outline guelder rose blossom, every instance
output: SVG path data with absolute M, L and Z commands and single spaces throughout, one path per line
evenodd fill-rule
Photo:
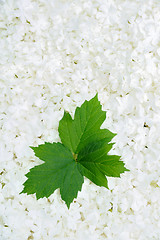
M 160 34 L 159 27 L 160 23 L 159 0 L 152 1 L 109 0 L 80 1 L 48 0 L 16 0 L 0 0 L 0 152 L 0 240 L 19 240 L 23 239 L 46 240 L 107 240 L 133 240 L 160 240 L 160 179 L 159 171 L 160 167 L 160 107 L 160 89 L 159 85 L 160 67 L 160 51 L 159 44 Z M 97 92 L 104 111 L 107 111 L 106 120 L 102 127 L 117 133 L 114 146 L 110 154 L 121 155 L 126 167 L 131 171 L 116 179 L 109 177 L 108 182 L 110 190 L 95 185 L 85 178 L 81 191 L 71 205 L 69 211 L 60 198 L 59 188 L 48 198 L 44 198 L 37 201 L 35 195 L 18 194 L 23 190 L 23 182 L 27 180 L 24 175 L 33 167 L 42 163 L 28 146 L 37 146 L 46 142 L 59 142 L 58 124 L 63 115 L 64 109 L 73 115 L 76 107 L 81 105 L 84 101 L 92 98 Z

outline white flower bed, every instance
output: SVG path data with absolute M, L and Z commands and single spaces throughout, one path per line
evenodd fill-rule
M 37 0 L 0 0 L 0 7 L 0 240 L 133 240 L 160 240 L 160 235 L 160 4 L 159 0 Z M 95 185 L 86 179 L 81 191 L 68 210 L 65 204 L 61 199 L 58 189 L 47 199 L 36 200 L 35 195 L 18 194 L 23 190 L 23 183 L 26 179 L 25 175 L 32 167 L 42 162 L 35 157 L 29 146 L 36 146 L 47 141 L 51 142 L 60 140 L 57 129 L 59 121 L 65 109 L 73 114 L 76 107 L 81 105 L 85 99 L 91 99 L 98 92 L 100 101 L 107 112 L 107 118 L 103 126 L 118 134 L 115 138 L 116 143 L 111 153 L 120 154 L 130 172 L 126 172 L 116 179 L 109 178 L 109 184 L 110 190 Z

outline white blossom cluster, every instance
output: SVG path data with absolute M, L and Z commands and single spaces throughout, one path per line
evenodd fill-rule
M 160 235 L 160 0 L 21 0 L 0 0 L 0 240 L 160 240 Z M 18 194 L 23 190 L 23 184 L 26 179 L 25 175 L 32 167 L 41 163 L 29 146 L 37 146 L 45 142 L 53 142 L 60 141 L 58 133 L 58 124 L 65 109 L 73 115 L 76 107 L 95 96 L 96 91 L 107 115 L 103 127 L 117 133 L 113 141 L 116 143 L 110 153 L 120 155 L 126 166 L 131 171 L 121 174 L 121 178 L 108 178 L 109 190 L 95 185 L 86 179 L 81 190 L 69 209 L 62 200 L 58 189 L 48 198 L 36 200 L 35 195 Z

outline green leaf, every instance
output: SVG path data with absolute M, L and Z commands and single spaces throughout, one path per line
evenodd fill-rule
M 37 147 L 33 148 L 36 156 L 45 161 L 46 162 L 31 169 L 29 173 L 25 174 L 28 179 L 24 184 L 24 190 L 21 192 L 24 193 L 31 194 L 36 193 L 37 199 L 45 197 L 49 197 L 57 188 L 60 188 L 61 196 L 66 203 L 69 209 L 70 204 L 77 195 L 78 191 L 80 190 L 84 180 L 82 176 L 78 170 L 77 165 L 70 151 L 60 143 L 56 143 L 50 144 L 51 143 L 46 143 Z
M 129 170 L 124 167 L 124 163 L 120 160 L 120 156 L 114 155 L 108 155 L 114 143 L 109 143 L 116 134 L 115 134 L 106 129 L 102 129 L 100 128 L 106 117 L 106 112 L 102 111 L 102 108 L 98 99 L 97 95 L 89 101 L 84 102 L 81 107 L 77 107 L 74 116 L 74 120 L 68 112 L 64 112 L 64 116 L 60 121 L 58 130 L 62 143 L 47 143 L 40 145 L 37 147 L 30 147 L 34 150 L 35 156 L 44 161 L 44 163 L 31 169 L 29 173 L 26 174 L 27 179 L 24 185 L 23 193 L 31 194 L 36 193 L 37 199 L 44 197 L 48 197 L 58 188 L 60 188 L 61 197 L 66 203 L 69 209 L 70 204 L 77 195 L 78 191 L 80 191 L 84 180 L 84 176 L 91 180 L 96 185 L 108 188 L 108 184 L 106 176 L 113 177 L 120 177 L 120 174 Z
M 59 125 L 58 132 L 59 130 L 59 135 L 63 144 L 71 150 L 72 152 L 77 154 L 84 147 L 89 143 L 103 139 L 106 139 L 106 142 L 110 142 L 111 140 L 115 135 L 108 130 L 106 129 L 100 129 L 100 128 L 106 117 L 106 112 L 101 110 L 102 106 L 101 106 L 98 100 L 98 96 L 96 93 L 96 96 L 89 101 L 85 101 L 82 105 L 81 107 L 77 107 L 75 112 L 74 119 L 74 121 L 71 117 L 69 113 L 65 112 L 63 118 L 60 120 Z

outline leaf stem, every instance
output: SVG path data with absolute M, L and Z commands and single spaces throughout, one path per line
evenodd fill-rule
M 73 153 L 73 157 L 76 162 L 77 162 L 77 158 L 78 154 Z

